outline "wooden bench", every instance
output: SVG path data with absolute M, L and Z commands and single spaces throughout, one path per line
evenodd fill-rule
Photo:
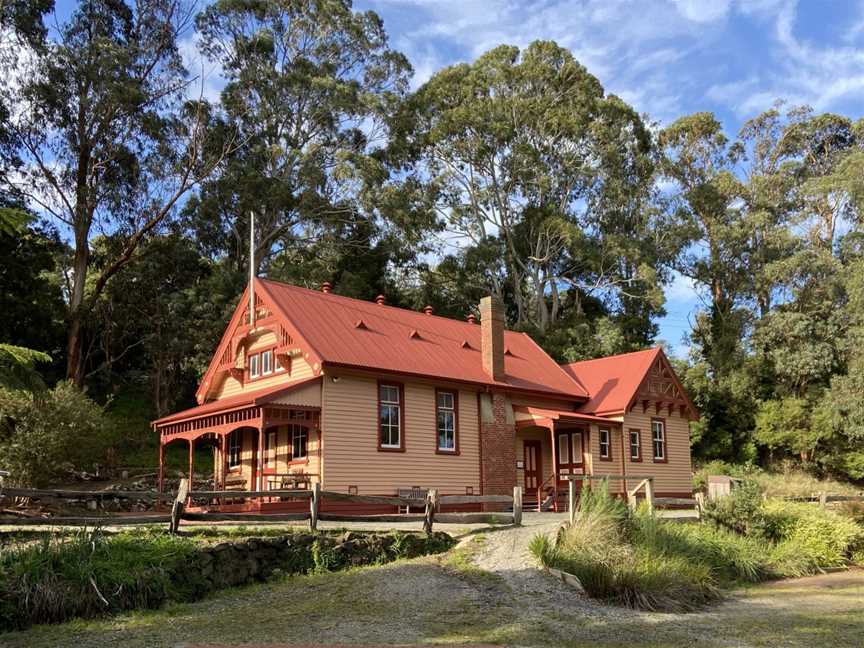
M 397 489 L 397 497 L 402 498 L 425 500 L 430 489 L 425 489 L 417 486 L 409 488 L 403 488 Z M 405 505 L 405 513 L 410 513 L 410 506 Z

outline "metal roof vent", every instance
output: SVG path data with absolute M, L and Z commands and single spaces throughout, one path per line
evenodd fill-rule
M 360 329 L 367 330 L 368 328 L 364 321 L 360 319 L 355 322 L 355 328 Z
M 386 302 L 385 297 L 383 294 L 379 294 L 376 298 L 375 300 L 376 304 L 381 305 L 385 305 Z

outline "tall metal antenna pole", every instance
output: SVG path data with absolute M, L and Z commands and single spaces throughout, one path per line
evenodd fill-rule
M 255 250 L 254 227 L 254 212 L 250 212 L 250 236 L 249 259 L 250 266 L 249 271 L 249 321 L 250 327 L 254 327 L 255 323 L 255 294 L 254 290 L 255 268 Z

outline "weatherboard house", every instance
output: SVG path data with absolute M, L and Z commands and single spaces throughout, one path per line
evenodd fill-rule
M 372 303 L 336 295 L 325 282 L 320 291 L 255 278 L 238 305 L 196 393 L 199 405 L 152 422 L 160 438 L 160 490 L 163 482 L 165 446 L 178 442 L 189 447 L 190 474 L 196 445 L 212 445 L 217 488 L 261 491 L 308 487 L 317 482 L 325 491 L 364 495 L 394 495 L 409 489 L 437 489 L 441 495 L 505 495 L 522 485 L 527 505 L 558 501 L 549 495 L 566 490 L 568 474 L 653 476 L 657 496 L 686 497 L 692 493 L 688 422 L 698 415 L 661 348 L 558 366 L 527 334 L 506 330 L 500 302 L 487 296 L 480 303 L 480 323 L 437 317 L 429 306 L 421 312 L 388 306 L 382 296 Z M 221 500 L 215 506 L 231 510 L 286 510 L 300 502 L 263 497 L 241 500 Z M 622 480 L 610 480 L 610 489 L 622 491 Z

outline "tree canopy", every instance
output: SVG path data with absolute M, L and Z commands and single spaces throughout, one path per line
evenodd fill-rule
M 200 7 L 178 0 L 82 0 L 60 21 L 50 0 L 2 2 L 0 124 L 0 381 L 16 390 L 41 392 L 53 416 L 102 412 L 60 380 L 66 377 L 101 403 L 134 395 L 143 420 L 191 404 L 196 384 L 246 283 L 250 213 L 256 214 L 255 267 L 261 275 L 310 287 L 329 280 L 337 293 L 368 300 L 382 292 L 394 304 L 463 319 L 490 292 L 505 300 L 509 327 L 530 333 L 557 361 L 569 361 L 646 348 L 657 343 L 666 290 L 673 280 L 692 282 L 703 301 L 687 333 L 691 354 L 675 362 L 702 417 L 690 430 L 697 459 L 800 463 L 817 472 L 864 480 L 864 256 L 864 120 L 779 103 L 729 132 L 714 113 L 698 112 L 659 125 L 612 93 L 565 47 L 549 41 L 494 47 L 475 59 L 439 70 L 412 89 L 410 61 L 392 46 L 382 20 L 372 11 L 356 11 L 348 0 L 218 0 Z M 192 48 L 222 71 L 219 98 L 204 99 L 195 70 L 185 70 L 182 48 Z M 48 435 L 52 419 L 39 419 L 30 399 L 15 397 L 14 406 L 38 435 Z

